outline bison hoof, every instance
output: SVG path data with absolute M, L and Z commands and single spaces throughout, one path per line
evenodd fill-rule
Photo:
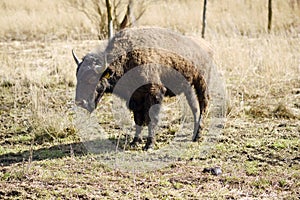
M 152 151 L 154 149 L 153 146 L 154 145 L 146 145 L 143 147 L 143 151 Z
M 194 135 L 192 139 L 193 142 L 195 142 L 199 141 L 200 137 L 201 130 L 202 130 L 201 126 L 199 126 L 196 133 L 194 133 Z
M 142 143 L 142 139 L 139 137 L 134 137 L 133 141 L 130 143 L 130 144 L 131 147 L 135 147 L 139 144 L 137 143 Z
M 200 134 L 198 133 L 193 137 L 192 141 L 195 142 L 199 141 L 200 137 Z
M 154 148 L 154 138 L 147 138 L 147 140 L 146 144 L 143 149 L 144 151 L 153 150 Z

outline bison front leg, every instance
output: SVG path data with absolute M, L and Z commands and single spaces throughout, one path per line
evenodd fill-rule
M 148 135 L 145 147 L 144 146 L 144 150 L 154 149 L 155 139 L 155 134 L 156 128 L 158 124 L 159 118 L 159 114 L 161 106 L 161 104 L 155 104 L 154 106 L 153 104 L 149 110 L 148 114 L 149 118 L 148 129 Z
M 144 150 L 154 149 L 153 148 L 155 143 L 155 133 L 159 120 L 159 113 L 161 108 L 161 104 L 163 99 L 167 89 L 161 86 L 154 85 L 150 90 L 149 94 L 146 99 L 145 103 L 145 107 L 147 115 L 145 116 L 145 120 L 148 125 L 148 135 L 146 145 L 145 144 Z
M 133 140 L 130 144 L 130 146 L 137 146 L 137 144 L 142 142 L 141 134 L 142 130 L 142 126 L 144 123 L 144 117 L 143 113 L 142 113 L 135 111 L 134 112 L 134 120 L 136 125 L 135 126 L 136 130 L 135 135 Z
M 160 104 L 156 104 L 152 105 L 151 104 L 147 104 L 144 108 L 145 108 L 142 112 L 138 111 L 140 112 L 135 111 L 134 114 L 134 118 L 136 125 L 136 130 L 135 135 L 133 141 L 129 145 L 133 147 L 138 145 L 137 144 L 142 142 L 141 132 L 142 130 L 142 126 L 146 124 L 148 125 L 148 135 L 146 144 L 143 149 L 144 150 L 153 149 L 155 142 L 155 129 L 158 123 L 159 118 Z M 154 102 L 150 98 L 151 102 Z

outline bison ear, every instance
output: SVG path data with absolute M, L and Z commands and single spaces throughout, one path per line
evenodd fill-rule
M 75 53 L 74 49 L 72 49 L 72 54 L 75 61 L 78 66 L 80 62 L 78 58 Z
M 114 72 L 109 68 L 107 68 L 103 73 L 102 77 L 107 79 L 111 78 L 114 74 Z
M 109 79 L 111 75 L 107 72 L 103 77 L 107 79 Z

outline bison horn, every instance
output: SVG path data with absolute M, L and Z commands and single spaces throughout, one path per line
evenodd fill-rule
M 72 49 L 72 54 L 75 61 L 78 66 L 80 62 L 78 58 L 75 53 L 74 49 Z

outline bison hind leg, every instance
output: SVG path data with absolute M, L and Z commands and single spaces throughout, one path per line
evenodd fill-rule
M 189 105 L 192 111 L 194 120 L 194 125 L 192 141 L 196 141 L 199 139 L 201 130 L 201 113 L 200 108 L 197 97 L 194 90 L 190 87 L 185 90 L 185 95 Z
M 135 147 L 137 146 L 137 144 L 142 142 L 142 139 L 141 134 L 144 122 L 144 116 L 142 112 L 138 111 L 134 111 L 134 120 L 136 125 L 135 126 L 135 135 L 132 142 L 131 141 L 130 146 Z
M 143 149 L 147 151 L 147 150 L 152 149 L 154 148 L 155 140 L 155 136 L 156 128 L 158 124 L 159 118 L 159 114 L 161 107 L 161 102 L 156 104 L 155 104 L 150 107 L 148 113 L 149 120 L 147 120 L 148 122 L 148 135 L 146 143 Z
M 192 102 L 191 102 L 193 105 L 198 103 L 199 111 L 198 109 L 195 115 L 194 113 L 195 122 L 193 140 L 194 142 L 198 140 L 200 137 L 200 133 L 202 129 L 202 119 L 203 115 L 206 111 L 208 106 L 208 102 L 209 98 L 207 86 L 206 82 L 204 78 L 200 73 L 194 80 L 193 83 L 195 93 L 194 94 L 196 93 L 197 99 L 193 98 Z
M 136 147 L 138 144 L 143 142 L 142 137 L 140 135 L 142 130 L 142 126 L 136 125 L 136 130 L 135 135 L 131 143 L 130 144 L 131 147 Z

